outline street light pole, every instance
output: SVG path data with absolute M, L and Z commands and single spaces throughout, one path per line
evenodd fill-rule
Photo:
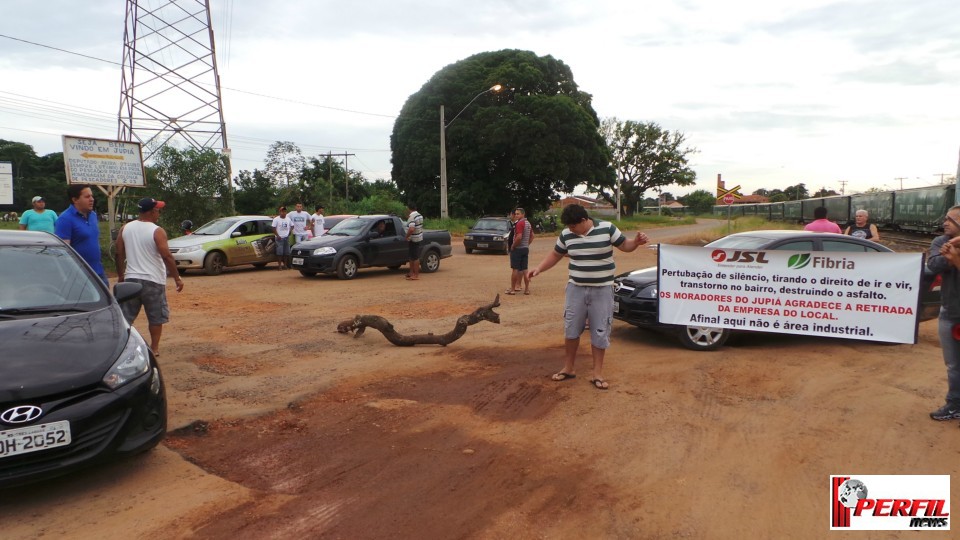
M 444 105 L 440 104 L 440 168 L 441 196 L 441 218 L 446 220 L 449 216 L 448 209 L 448 191 L 446 159 L 445 131 L 469 106 L 481 96 L 487 93 L 499 91 L 502 87 L 499 83 L 490 88 L 479 93 L 465 106 L 454 117 L 449 123 L 445 123 L 445 116 Z

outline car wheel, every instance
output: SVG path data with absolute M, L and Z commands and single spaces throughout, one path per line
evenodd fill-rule
M 340 279 L 350 280 L 357 274 L 358 266 L 357 258 L 352 255 L 346 255 L 337 263 L 337 274 Z
M 305 277 L 312 277 L 314 276 L 318 273 L 314 271 L 300 270 L 300 274 Z
M 714 350 L 720 347 L 726 342 L 730 335 L 730 330 L 724 328 L 687 326 L 682 328 L 679 335 L 679 339 L 682 345 L 688 349 L 700 351 L 709 351 Z
M 222 271 L 226 263 L 224 254 L 220 252 L 212 252 L 205 258 L 204 267 L 206 274 L 212 276 L 219 275 Z
M 421 268 L 424 273 L 432 273 L 438 271 L 440 264 L 440 257 L 438 252 L 434 250 L 430 250 L 421 258 Z

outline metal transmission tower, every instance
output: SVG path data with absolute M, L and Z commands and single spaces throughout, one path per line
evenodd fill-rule
M 143 146 L 144 159 L 148 160 L 163 146 L 178 140 L 198 149 L 209 148 L 219 149 L 229 156 L 211 22 L 209 0 L 127 0 L 126 6 L 118 135 L 119 140 L 140 142 Z

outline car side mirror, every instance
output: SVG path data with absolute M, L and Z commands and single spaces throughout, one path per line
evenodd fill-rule
M 242 236 L 242 232 L 240 231 L 235 231 L 230 234 L 231 238 L 234 238 Z
M 113 295 L 118 302 L 124 302 L 137 297 L 142 293 L 142 286 L 140 283 L 130 282 L 121 282 L 114 285 Z

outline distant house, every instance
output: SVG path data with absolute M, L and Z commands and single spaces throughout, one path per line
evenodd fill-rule
M 616 215 L 616 208 L 604 200 L 590 197 L 583 195 L 571 195 L 554 202 L 551 206 L 550 212 L 559 212 L 565 207 L 571 204 L 578 204 L 587 209 L 589 213 L 603 215 Z

